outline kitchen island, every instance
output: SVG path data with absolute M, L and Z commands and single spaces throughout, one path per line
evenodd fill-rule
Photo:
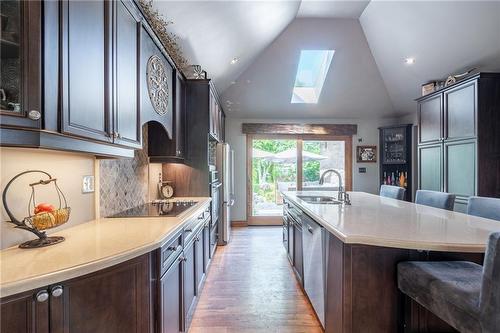
M 397 332 L 404 324 L 408 330 L 414 332 L 445 330 L 447 325 L 415 303 L 405 298 L 397 289 L 396 268 L 398 262 L 408 260 L 469 260 L 481 263 L 488 236 L 491 232 L 500 230 L 500 222 L 420 205 L 360 192 L 350 192 L 351 205 L 337 204 L 321 204 L 306 202 L 300 197 L 323 196 L 336 197 L 336 192 L 307 192 L 285 192 L 284 238 L 290 259 L 299 281 L 303 286 L 327 332 Z M 310 271 L 318 265 L 319 252 L 313 252 L 315 244 L 314 233 L 320 226 L 322 231 L 322 261 L 323 279 L 318 280 Z M 308 285 L 308 276 L 315 279 L 314 286 Z M 317 289 L 318 281 L 324 283 L 324 290 Z
M 178 216 L 169 217 L 102 218 L 59 231 L 54 234 L 66 237 L 65 241 L 56 245 L 35 249 L 22 249 L 14 247 L 0 251 L 1 332 L 129 332 L 182 331 L 187 328 L 206 274 L 216 241 L 212 235 L 213 226 L 210 214 L 210 198 L 181 198 L 198 202 Z

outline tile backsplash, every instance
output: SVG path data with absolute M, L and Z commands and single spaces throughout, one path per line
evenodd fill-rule
M 149 179 L 147 148 L 147 126 L 143 127 L 143 149 L 135 151 L 134 158 L 130 159 L 121 159 L 99 160 L 100 202 L 100 217 L 106 217 L 147 202 L 149 195 L 149 189 L 148 185 Z

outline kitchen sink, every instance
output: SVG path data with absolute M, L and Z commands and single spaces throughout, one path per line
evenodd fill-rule
M 342 203 L 335 198 L 330 196 L 324 196 L 304 195 L 297 195 L 298 198 L 308 203 L 317 204 L 340 204 Z

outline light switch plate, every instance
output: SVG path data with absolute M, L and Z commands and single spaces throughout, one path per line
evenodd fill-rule
M 82 181 L 82 193 L 90 193 L 94 192 L 94 176 L 92 175 L 86 175 L 88 176 L 83 176 Z

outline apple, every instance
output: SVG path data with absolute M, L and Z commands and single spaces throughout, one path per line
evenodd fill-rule
M 41 203 L 37 205 L 36 206 L 34 212 L 36 214 L 44 212 L 52 212 L 56 209 L 55 208 L 53 205 L 46 203 Z

